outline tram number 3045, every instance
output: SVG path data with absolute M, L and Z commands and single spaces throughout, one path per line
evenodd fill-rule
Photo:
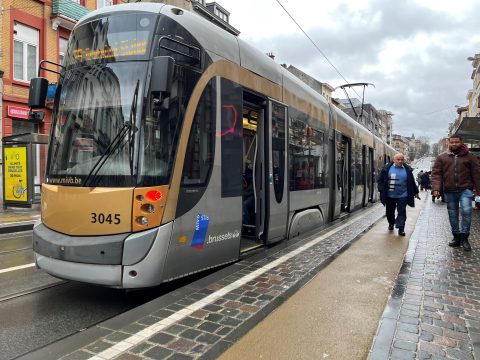
M 95 213 L 91 213 L 91 223 L 97 223 L 102 224 L 106 223 L 110 224 L 114 224 L 116 225 L 121 223 L 120 214 L 113 214 Z

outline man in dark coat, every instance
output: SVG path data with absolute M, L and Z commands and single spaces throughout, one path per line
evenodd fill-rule
M 449 146 L 448 151 L 441 154 L 437 157 L 432 169 L 432 195 L 438 198 L 443 190 L 446 202 L 453 239 L 448 245 L 452 247 L 458 247 L 461 245 L 465 251 L 471 251 L 471 246 L 468 241 L 471 223 L 472 205 L 472 199 L 475 191 L 478 196 L 480 193 L 480 167 L 479 160 L 469 150 L 467 146 L 463 144 L 462 138 L 458 136 L 451 136 L 449 139 Z M 459 208 L 462 215 L 462 223 L 459 222 Z
M 412 168 L 404 163 L 404 155 L 399 153 L 394 156 L 393 161 L 385 165 L 380 174 L 378 180 L 378 189 L 380 193 L 380 199 L 383 205 L 386 206 L 386 215 L 389 225 L 388 229 L 391 231 L 396 227 L 400 236 L 405 236 L 406 208 L 407 204 L 411 207 L 415 207 L 415 197 L 419 198 L 418 195 L 419 191 L 412 172 Z M 395 210 L 397 210 L 397 215 L 395 218 Z

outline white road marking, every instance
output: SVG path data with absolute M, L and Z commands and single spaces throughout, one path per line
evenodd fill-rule
M 188 316 L 207 305 L 212 303 L 231 291 L 242 286 L 252 280 L 252 276 L 255 278 L 269 270 L 279 265 L 306 250 L 332 235 L 369 215 L 369 211 L 366 214 L 352 219 L 336 228 L 300 247 L 260 268 L 217 291 L 171 315 L 170 316 L 155 323 L 133 335 L 128 338 L 121 341 L 94 356 L 89 360 L 107 360 L 117 356 L 129 349 L 135 346 L 180 320 Z
M 9 272 L 23 269 L 33 267 L 35 266 L 35 263 L 31 263 L 27 264 L 19 266 L 8 268 L 1 270 L 0 269 L 0 274 Z

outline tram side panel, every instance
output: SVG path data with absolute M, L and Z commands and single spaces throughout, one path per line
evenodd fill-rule
M 241 182 L 242 156 L 242 105 L 242 94 L 240 86 L 228 81 L 217 78 L 210 81 L 216 85 L 217 91 L 206 88 L 197 109 L 190 133 L 184 164 L 176 217 L 174 224 L 166 261 L 163 282 L 168 280 L 237 260 L 239 255 L 242 221 L 242 186 Z M 209 176 L 199 177 L 194 174 L 209 171 Z

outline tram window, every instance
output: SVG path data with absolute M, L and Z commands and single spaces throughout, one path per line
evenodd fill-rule
M 178 217 L 184 214 L 193 208 L 202 197 L 209 181 L 213 166 L 215 147 L 215 123 L 216 95 L 215 80 L 213 79 L 208 83 L 203 92 L 198 104 L 192 124 L 184 160 L 181 186 L 179 196 L 176 216 Z
M 221 128 L 217 135 L 221 137 L 221 191 L 222 197 L 242 196 L 242 180 L 243 158 L 243 143 L 242 134 L 243 130 L 242 117 L 242 100 L 243 92 L 241 86 L 226 79 L 222 79 L 221 84 Z
M 213 165 L 215 139 L 214 141 L 215 115 L 215 93 L 213 84 L 214 80 L 211 80 L 204 90 L 201 98 L 198 104 L 190 133 L 189 141 L 187 147 L 182 178 L 182 186 L 194 185 L 195 186 L 206 186 L 207 181 Z
M 352 184 L 359 185 L 364 185 L 364 181 L 363 160 L 363 155 L 361 145 L 359 142 L 355 147 L 354 155 L 353 153 L 352 155 L 353 165 L 352 178 L 353 176 L 352 183 Z
M 291 157 L 290 166 L 290 191 L 301 190 L 305 190 L 326 187 L 326 168 L 327 162 L 326 157 L 324 133 L 308 125 L 307 121 L 298 118 L 290 118 L 289 151 Z M 305 117 L 307 115 L 301 114 Z

